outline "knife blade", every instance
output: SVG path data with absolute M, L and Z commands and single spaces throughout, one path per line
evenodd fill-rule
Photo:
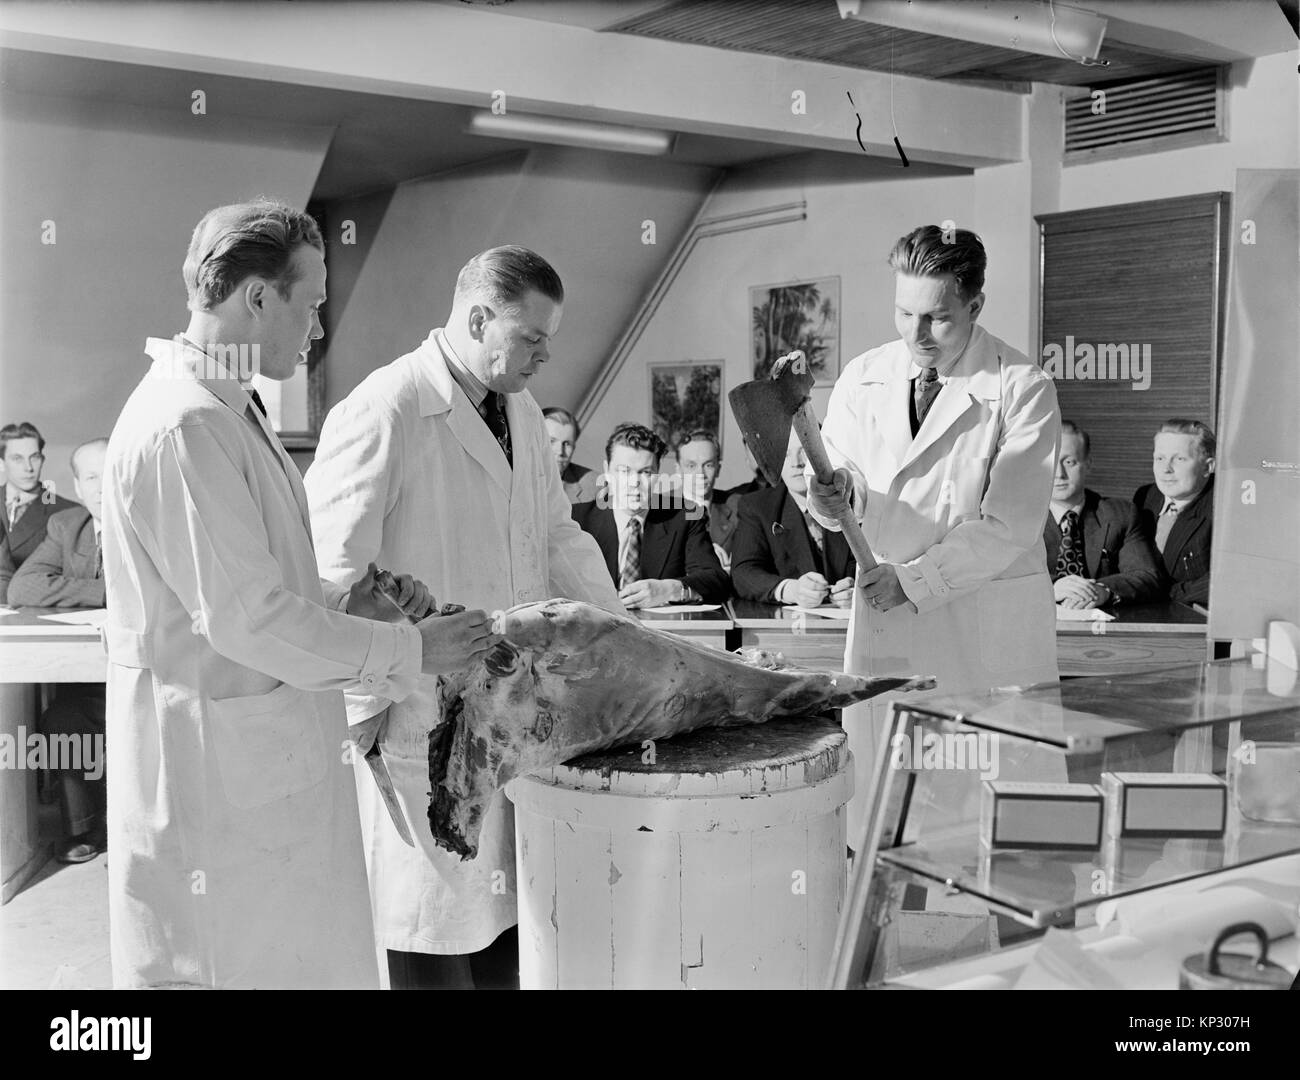
M 409 846 L 415 846 L 410 830 L 407 824 L 380 749 L 379 741 L 377 738 L 364 756 L 374 778 L 390 816 L 402 840 Z

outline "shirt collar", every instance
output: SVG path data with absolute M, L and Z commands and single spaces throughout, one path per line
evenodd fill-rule
M 635 517 L 641 520 L 643 531 L 648 512 L 648 508 L 635 513 L 616 507 L 612 509 L 620 538 L 626 534 L 630 520 Z
M 438 343 L 444 354 L 449 372 L 476 409 L 480 409 L 489 389 L 468 370 L 451 345 L 444 332 L 438 330 Z
M 205 352 L 179 334 L 170 339 L 147 338 L 144 352 L 154 360 L 154 373 L 162 377 L 192 378 L 200 382 L 240 416 L 254 405 L 247 389 L 230 370 L 213 355 Z
M 941 382 L 945 382 L 954 373 L 969 349 L 974 338 L 976 328 L 972 326 L 971 334 L 960 353 L 938 369 L 938 377 Z M 925 365 L 920 364 L 913 356 L 912 364 L 913 370 L 911 377 L 917 379 L 925 369 Z
M 43 492 L 43 485 L 38 485 L 32 492 L 24 492 L 5 482 L 5 506 L 26 505 L 37 500 Z
M 1086 495 L 1082 491 L 1074 501 L 1068 504 L 1064 504 L 1053 501 L 1051 505 L 1051 511 L 1056 522 L 1060 524 L 1066 513 L 1073 511 L 1081 517 Z

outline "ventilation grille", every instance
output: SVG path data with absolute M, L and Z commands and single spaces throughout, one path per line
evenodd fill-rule
M 1223 128 L 1223 67 L 1206 67 L 1177 74 L 1095 87 L 1089 95 L 1067 102 L 1065 117 L 1065 159 L 1067 163 L 1106 157 L 1145 153 L 1221 139 Z

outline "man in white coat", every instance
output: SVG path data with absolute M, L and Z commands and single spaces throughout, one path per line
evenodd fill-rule
M 1035 364 L 976 324 L 984 304 L 985 251 L 973 232 L 925 226 L 898 240 L 888 260 L 895 273 L 895 325 L 901 337 L 850 361 L 833 389 L 822 434 L 837 473 L 835 486 L 818 484 L 809 471 L 811 511 L 824 526 L 837 530 L 836 513 L 848 497 L 880 566 L 859 576 L 847 641 L 846 668 L 854 673 L 937 675 L 940 695 L 1057 681 L 1054 598 L 1041 537 L 1050 502 L 1060 426 L 1054 383 Z M 850 845 L 858 843 L 888 720 L 888 694 L 843 711 L 843 721 L 855 759 L 856 787 L 847 822 Z
M 574 524 L 540 409 L 527 389 L 560 325 L 564 293 L 559 277 L 545 260 L 525 248 L 500 246 L 477 255 L 461 269 L 446 327 L 434 330 L 419 348 L 369 375 L 325 420 L 314 464 L 306 476 L 321 571 L 335 581 L 350 581 L 372 561 L 407 567 L 431 588 L 438 602 L 457 602 L 491 611 L 562 595 L 623 613 L 597 544 Z M 428 679 L 400 705 L 382 689 L 347 696 L 349 722 L 379 729 L 379 743 L 417 846 L 407 846 L 384 810 L 370 776 L 357 772 L 379 946 L 386 950 L 393 989 L 517 985 L 516 904 L 513 811 L 500 792 L 485 819 L 478 857 L 468 862 L 435 846 L 428 827 L 428 732 L 440 719 L 434 679 Z
M 217 208 L 196 229 L 183 268 L 191 315 L 185 334 L 145 344 L 154 365 L 129 397 L 110 439 L 102 493 L 106 591 L 108 808 L 110 933 L 114 982 L 118 987 L 337 988 L 377 986 L 371 915 L 341 689 L 361 685 L 396 699 L 410 693 L 422 673 L 459 670 L 497 642 L 482 611 L 409 625 L 431 602 L 426 588 L 404 574 L 399 581 L 400 626 L 375 620 L 398 614 L 375 587 L 374 566 L 339 584 L 323 583 L 315 563 L 305 491 L 248 381 L 255 369 L 271 379 L 286 380 L 320 331 L 317 310 L 326 297 L 323 242 L 313 219 L 287 206 L 261 202 Z

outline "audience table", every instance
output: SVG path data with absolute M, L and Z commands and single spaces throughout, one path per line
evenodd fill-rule
M 27 736 L 37 733 L 40 684 L 106 682 L 106 656 L 97 626 L 67 625 L 42 617 L 57 613 L 52 609 L 22 608 L 0 615 L 0 737 L 15 756 L 14 767 L 0 767 L 0 902 L 7 902 L 39 870 L 51 853 L 48 846 L 40 843 L 38 826 L 37 769 L 27 769 Z

